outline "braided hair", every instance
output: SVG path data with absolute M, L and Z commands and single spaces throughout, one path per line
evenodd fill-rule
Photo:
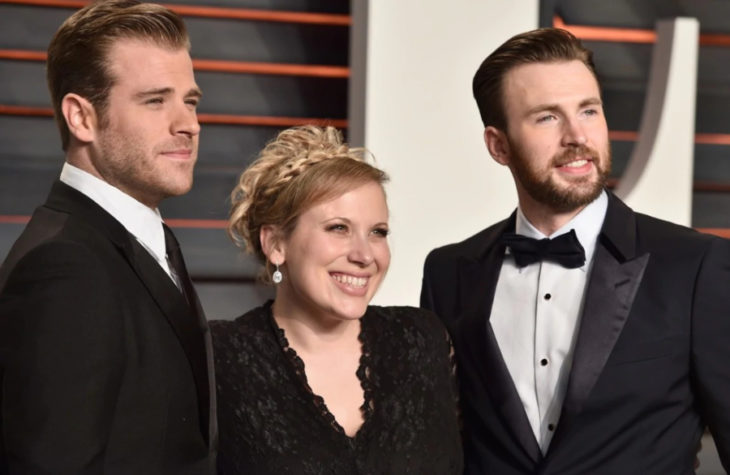
M 370 155 L 364 148 L 351 148 L 343 141 L 341 133 L 333 127 L 320 127 L 307 125 L 285 129 L 264 147 L 255 160 L 241 175 L 231 194 L 231 207 L 228 230 L 228 234 L 238 246 L 257 256 L 262 263 L 267 263 L 259 238 L 262 225 L 274 225 L 281 231 L 280 237 L 286 239 L 295 228 L 298 216 L 314 205 L 333 199 L 358 186 L 371 182 L 382 185 L 389 180 L 385 172 L 368 163 Z

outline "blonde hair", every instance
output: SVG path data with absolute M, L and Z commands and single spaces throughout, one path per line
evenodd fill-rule
M 369 154 L 364 148 L 351 148 L 343 141 L 341 133 L 333 127 L 320 127 L 307 125 L 290 128 L 280 132 L 276 138 L 268 143 L 255 160 L 241 175 L 231 194 L 232 205 L 229 219 L 228 234 L 236 244 L 266 263 L 259 236 L 263 225 L 274 225 L 280 229 L 282 238 L 288 237 L 295 228 L 298 216 L 312 206 L 336 197 L 357 186 L 371 182 L 382 185 L 388 181 L 386 173 L 367 162 Z

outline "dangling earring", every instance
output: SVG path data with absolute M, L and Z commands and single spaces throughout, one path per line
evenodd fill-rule
M 276 268 L 276 269 L 272 274 L 272 281 L 274 284 L 278 284 L 282 281 L 283 277 L 282 273 L 279 269 L 279 264 L 275 264 Z

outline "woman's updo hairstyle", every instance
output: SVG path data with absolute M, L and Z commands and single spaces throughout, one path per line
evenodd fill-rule
M 236 244 L 266 263 L 259 238 L 262 225 L 276 225 L 282 232 L 281 238 L 287 238 L 295 228 L 298 216 L 312 206 L 335 198 L 346 192 L 366 183 L 373 182 L 382 185 L 388 181 L 387 174 L 366 161 L 369 154 L 364 148 L 350 148 L 343 141 L 341 133 L 333 127 L 320 127 L 308 125 L 289 128 L 280 132 L 276 138 L 268 143 L 255 160 L 242 174 L 231 195 L 232 204 L 229 221 L 228 232 Z

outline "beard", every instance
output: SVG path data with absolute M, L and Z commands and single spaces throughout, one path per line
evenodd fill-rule
M 105 181 L 142 203 L 151 208 L 156 208 L 163 199 L 173 196 L 178 196 L 187 192 L 192 186 L 194 159 L 178 164 L 167 164 L 157 157 L 162 151 L 180 148 L 192 148 L 196 154 L 197 144 L 189 138 L 184 137 L 169 139 L 162 144 L 150 145 L 128 133 L 124 134 L 108 126 L 100 131 L 98 140 L 99 144 L 100 156 L 95 166 Z
M 554 156 L 546 168 L 540 169 L 531 164 L 518 144 L 510 140 L 509 145 L 513 152 L 512 169 L 516 179 L 535 202 L 546 206 L 557 213 L 564 213 L 574 211 L 594 201 L 600 194 L 604 188 L 611 169 L 611 158 L 610 145 L 606 146 L 602 158 L 597 151 L 589 147 L 583 146 L 572 148 Z M 571 177 L 559 182 L 552 172 L 556 167 L 572 162 L 577 156 L 591 159 L 597 173 L 579 177 Z

